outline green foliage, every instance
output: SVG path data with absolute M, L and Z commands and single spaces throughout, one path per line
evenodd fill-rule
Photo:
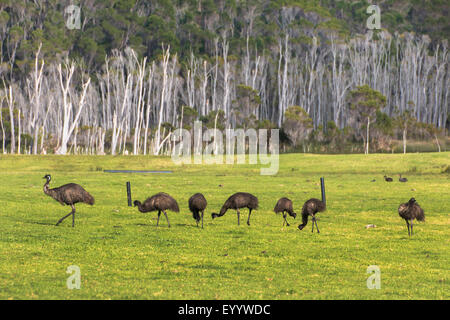
M 308 134 L 312 131 L 313 127 L 313 122 L 309 115 L 302 107 L 298 106 L 291 106 L 284 112 L 284 121 L 282 125 L 283 130 L 289 137 L 294 147 L 300 142 L 306 139 Z
M 180 122 L 181 120 L 181 116 L 183 116 L 183 128 L 187 129 L 187 130 L 191 129 L 194 123 L 194 122 L 198 117 L 198 112 L 193 108 L 189 106 L 182 106 L 178 108 L 179 120 Z
M 364 117 L 368 117 L 374 114 L 378 111 L 386 106 L 386 97 L 382 95 L 379 91 L 374 90 L 367 85 L 359 86 L 354 90 L 350 91 L 349 97 L 350 101 L 350 108 L 351 110 L 361 114 Z
M 189 1 L 169 0 L 142 1 L 134 0 L 120 0 L 112 1 L 101 0 L 97 1 L 80 1 L 82 30 L 70 30 L 66 27 L 65 4 L 53 1 L 32 2 L 28 1 L 5 1 L 0 4 L 0 32 L 3 40 L 2 47 L 3 61 L 9 61 L 8 54 L 16 50 L 15 62 L 9 76 L 22 78 L 30 71 L 37 48 L 42 42 L 42 55 L 46 62 L 59 61 L 67 56 L 83 61 L 89 70 L 99 70 L 104 62 L 104 57 L 114 49 L 122 50 L 130 46 L 141 56 L 148 56 L 150 60 L 160 56 L 162 44 L 171 46 L 171 53 L 177 53 L 181 61 L 187 61 L 191 53 L 209 60 L 214 54 L 214 40 L 226 33 L 230 46 L 230 56 L 241 56 L 246 50 L 245 32 L 248 25 L 248 13 L 251 8 L 256 8 L 249 43 L 251 49 L 263 54 L 274 50 L 280 36 L 289 31 L 294 52 L 311 43 L 311 34 L 317 35 L 320 41 L 327 41 L 326 37 L 332 33 L 346 38 L 357 33 L 366 33 L 365 24 L 368 17 L 366 11 L 370 1 L 322 0 L 260 0 L 244 1 L 228 0 L 224 1 L 212 0 Z M 449 38 L 448 2 L 439 0 L 427 1 L 388 0 L 381 3 L 382 17 L 382 27 L 388 29 L 391 33 L 407 31 L 429 34 L 433 41 Z M 284 26 L 279 25 L 284 14 L 288 23 Z
M 385 113 L 378 110 L 376 113 L 375 129 L 376 128 L 380 130 L 385 134 L 387 135 L 391 135 L 393 134 L 394 124 L 394 120 Z
M 216 128 L 220 130 L 224 130 L 226 121 L 225 114 L 223 110 L 220 110 L 216 111 L 211 111 L 205 116 L 200 117 L 199 120 L 202 121 L 204 126 L 210 129 Z

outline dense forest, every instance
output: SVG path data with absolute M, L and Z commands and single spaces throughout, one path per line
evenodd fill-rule
M 316 152 L 393 152 L 397 141 L 402 141 L 402 151 L 406 152 L 408 139 L 431 141 L 439 151 L 447 139 L 450 126 L 448 92 L 450 79 L 448 71 L 449 3 L 443 0 L 340 1 L 336 0 L 206 0 L 28 1 L 0 0 L 0 99 L 1 149 L 3 153 L 171 154 L 173 147 L 171 135 L 175 128 L 191 129 L 194 121 L 201 120 L 206 128 L 280 128 L 283 149 Z M 366 22 L 370 15 L 367 9 L 373 3 L 381 8 L 381 30 L 367 30 Z M 68 5 L 76 5 L 80 10 L 79 28 L 68 28 L 67 23 L 73 16 Z

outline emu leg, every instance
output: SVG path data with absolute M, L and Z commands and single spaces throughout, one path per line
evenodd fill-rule
M 63 220 L 69 216 L 74 213 L 74 209 L 72 209 L 72 211 L 68 214 L 60 219 L 56 224 L 57 227 Z
M 283 227 L 286 222 L 286 226 L 290 226 L 290 225 L 287 220 L 286 217 L 287 217 L 286 213 L 283 213 L 284 222 L 283 225 Z
M 408 231 L 408 236 L 410 236 L 410 226 L 408 220 L 405 220 L 406 222 L 407 227 Z
M 203 222 L 204 210 L 202 210 L 202 216 L 201 214 L 202 224 L 202 230 L 203 228 Z
M 170 225 L 168 217 L 165 211 L 163 211 L 164 214 L 168 223 L 168 227 L 170 228 Z
M 312 234 L 314 231 L 315 217 L 313 214 L 312 219 Z
M 237 215 L 238 221 L 238 225 L 240 225 L 240 212 L 238 208 L 237 211 Z
M 72 227 L 74 227 L 75 223 L 75 211 L 76 211 L 74 206 L 72 205 L 71 204 L 72 210 Z
M 196 225 L 198 228 L 199 221 L 198 217 L 197 219 L 196 217 Z
M 317 230 L 318 233 L 320 233 L 317 223 L 317 221 L 314 217 L 314 220 Z
M 247 223 L 248 226 L 250 226 L 250 217 L 252 210 L 253 209 L 249 209 L 249 213 Z
M 160 216 L 161 215 L 161 211 L 158 211 L 157 225 L 158 228 Z
M 413 220 L 412 218 L 410 223 L 411 227 L 411 237 L 413 234 Z

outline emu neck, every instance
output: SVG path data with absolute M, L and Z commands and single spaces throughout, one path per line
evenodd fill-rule
M 49 187 L 49 182 L 51 181 L 47 180 L 43 187 L 43 190 L 45 194 L 52 196 L 51 189 Z
M 302 225 L 305 226 L 306 226 L 308 222 L 309 214 L 305 212 L 302 212 Z
M 58 193 L 54 190 L 49 188 L 49 181 L 47 181 L 44 185 L 43 190 L 45 194 L 60 202 L 62 204 L 63 204 L 60 200 Z
M 143 206 L 141 202 L 137 202 L 137 206 L 139 211 L 143 213 L 145 213 L 144 207 Z
M 221 208 L 219 215 L 219 216 L 223 216 L 226 212 L 228 209 L 225 205 Z

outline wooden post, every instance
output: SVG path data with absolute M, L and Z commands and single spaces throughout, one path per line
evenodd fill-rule
M 321 177 L 320 180 L 321 184 L 321 188 L 322 202 L 326 205 L 325 187 L 324 177 Z
M 128 206 L 131 207 L 132 205 L 131 190 L 130 182 L 126 182 L 127 190 Z

